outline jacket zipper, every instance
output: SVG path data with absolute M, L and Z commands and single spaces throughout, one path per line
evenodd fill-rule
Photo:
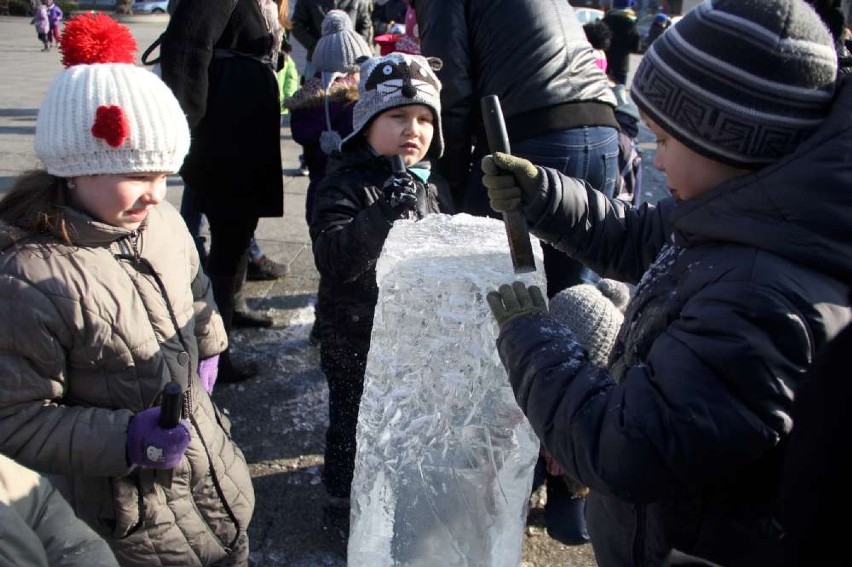
M 224 495 L 220 482 L 213 466 L 213 460 L 206 442 L 201 434 L 200 428 L 192 412 L 192 368 L 188 365 L 187 389 L 184 397 L 183 414 L 192 424 L 197 433 L 203 447 L 210 466 L 210 472 L 213 483 L 221 502 L 236 528 L 236 535 L 233 541 L 224 548 L 229 554 L 239 538 L 242 527 Z M 164 284 L 154 268 L 147 259 L 142 258 L 139 249 L 140 230 L 133 230 L 130 234 L 130 254 L 126 255 L 122 254 L 116 255 L 120 259 L 126 259 L 146 268 L 155 281 L 163 298 L 178 339 L 185 352 L 190 352 L 187 343 L 182 333 L 172 305 L 168 297 Z M 201 515 L 201 520 L 206 524 L 206 520 Z

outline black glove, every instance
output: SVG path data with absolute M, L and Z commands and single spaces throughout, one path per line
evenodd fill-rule
M 533 285 L 527 288 L 523 282 L 517 281 L 511 285 L 505 284 L 501 285 L 498 291 L 489 292 L 486 298 L 493 315 L 501 329 L 509 320 L 522 316 L 547 313 L 547 304 L 541 289 L 537 286 Z
M 395 218 L 415 218 L 417 203 L 417 186 L 412 175 L 406 172 L 399 172 L 392 175 L 385 182 L 382 188 L 384 199 L 396 216 Z
M 540 187 L 542 174 L 531 162 L 525 159 L 498 152 L 482 158 L 481 167 L 484 174 L 482 181 L 487 190 L 492 209 L 498 212 L 506 212 L 530 203 L 536 195 Z

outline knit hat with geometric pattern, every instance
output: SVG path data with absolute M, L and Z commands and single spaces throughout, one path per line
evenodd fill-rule
M 627 284 L 609 279 L 602 279 L 596 284 L 580 284 L 572 286 L 556 294 L 549 302 L 549 314 L 573 331 L 578 343 L 587 351 L 590 363 L 600 366 L 606 365 L 624 319 L 624 310 L 629 302 L 631 291 Z
M 790 153 L 818 128 L 827 115 L 832 101 L 837 70 L 837 57 L 831 36 L 813 9 L 802 0 L 707 0 L 688 13 L 650 45 L 635 73 L 631 89 L 636 104 L 663 130 L 694 151 L 713 160 L 735 167 L 758 168 L 771 163 Z
M 61 177 L 71 177 L 85 175 L 154 172 L 174 172 L 180 169 L 189 148 L 190 136 L 186 118 L 171 90 L 152 72 L 135 65 L 136 44 L 130 30 L 105 14 L 82 14 L 66 23 L 60 42 L 65 68 L 52 82 L 38 112 L 34 144 L 36 152 L 50 174 Z

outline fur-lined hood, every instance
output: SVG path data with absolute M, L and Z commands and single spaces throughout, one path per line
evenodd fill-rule
M 319 77 L 314 77 L 305 82 L 303 86 L 298 89 L 294 95 L 284 100 L 284 106 L 291 111 L 298 109 L 318 107 L 322 105 L 324 93 Z M 328 92 L 330 102 L 339 101 L 358 101 L 358 81 L 354 80 L 351 75 L 333 82 L 329 87 Z

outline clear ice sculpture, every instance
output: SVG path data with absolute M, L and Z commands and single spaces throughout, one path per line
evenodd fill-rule
M 537 272 L 514 275 L 505 228 L 501 221 L 462 214 L 452 216 L 435 214 L 418 221 L 397 221 L 390 232 L 377 265 L 378 297 L 358 424 L 348 557 L 349 567 L 448 566 L 517 567 L 521 562 L 523 536 L 539 442 L 516 402 L 495 346 L 498 328 L 485 299 L 487 292 L 515 280 L 545 286 L 540 245 L 533 239 Z

